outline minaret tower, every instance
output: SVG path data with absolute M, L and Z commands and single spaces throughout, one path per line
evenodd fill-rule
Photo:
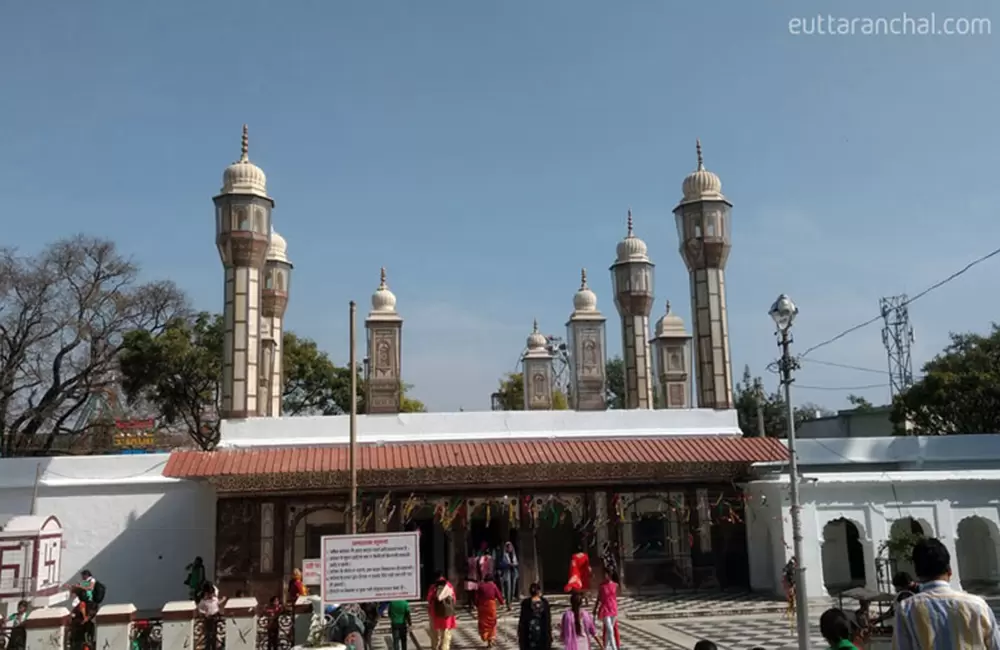
M 368 414 L 400 413 L 402 398 L 401 356 L 401 332 L 403 320 L 396 311 L 396 297 L 389 289 L 386 282 L 386 270 L 383 266 L 381 273 L 380 284 L 371 299 L 372 309 L 365 323 L 367 334 L 367 353 L 369 361 L 366 401 Z
M 248 155 L 248 129 L 244 124 L 241 155 L 238 161 L 226 168 L 220 194 L 213 199 L 216 207 L 216 239 L 225 274 L 223 375 L 220 418 L 246 418 L 257 414 L 259 382 L 258 365 L 260 354 L 259 340 L 261 291 L 260 281 L 271 230 L 271 213 L 274 203 L 266 191 L 266 178 L 264 172 L 250 161 Z
M 606 349 L 605 318 L 597 308 L 597 298 L 593 291 L 588 287 L 586 269 L 581 269 L 581 285 L 573 300 L 574 310 L 567 321 L 568 342 L 570 350 L 571 396 L 573 406 L 577 411 L 606 410 Z
M 283 319 L 287 306 L 291 275 L 293 267 L 287 256 L 287 247 L 286 240 L 272 228 L 269 246 L 265 257 L 264 280 L 262 299 L 261 339 L 263 344 L 261 385 L 266 387 L 266 394 L 260 401 L 258 408 L 260 415 L 270 417 L 280 417 L 282 408 L 283 384 Z
M 697 404 L 700 408 L 732 409 L 734 405 L 725 290 L 725 267 L 731 247 L 731 204 L 722 193 L 720 177 L 704 168 L 700 139 L 697 143 L 697 169 L 683 181 L 683 198 L 674 210 L 680 243 L 680 252 L 690 273 Z
M 686 330 L 682 319 L 671 311 L 670 301 L 667 301 L 665 314 L 657 321 L 654 329 L 655 333 L 653 343 L 660 408 L 675 409 L 684 409 L 691 408 L 690 344 L 691 337 Z
M 522 372 L 524 388 L 525 410 L 551 410 L 553 406 L 553 356 L 549 349 L 547 338 L 539 330 L 537 320 L 535 320 L 532 333 L 527 337 L 527 349 L 522 358 Z
M 653 408 L 651 358 L 649 340 L 649 316 L 653 302 L 653 265 L 648 257 L 646 244 L 634 235 L 631 209 L 628 210 L 627 236 L 617 244 L 617 261 L 610 267 L 615 294 L 615 304 L 621 317 L 623 342 L 622 349 L 625 368 L 625 409 L 649 409 Z

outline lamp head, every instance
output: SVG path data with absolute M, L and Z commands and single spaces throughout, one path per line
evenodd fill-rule
M 779 331 L 784 332 L 790 328 L 798 313 L 798 308 L 786 294 L 781 294 L 773 304 L 768 313 L 774 321 Z

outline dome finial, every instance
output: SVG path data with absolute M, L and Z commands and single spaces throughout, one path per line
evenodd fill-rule
M 539 328 L 537 318 L 535 318 L 533 322 L 533 333 L 539 333 Z
M 587 273 L 585 268 L 581 268 L 581 285 L 580 289 L 583 290 L 587 289 Z
M 240 162 L 249 162 L 248 154 L 249 144 L 248 125 L 243 123 L 242 132 L 241 153 Z
M 702 146 L 699 137 L 696 141 L 697 165 L 697 170 L 701 171 L 705 170 L 703 159 Z
M 627 237 L 634 237 L 633 226 L 633 220 L 631 208 L 629 206 L 627 216 Z
M 386 268 L 383 266 L 380 271 L 380 284 L 379 289 L 387 289 L 386 276 Z
M 667 300 L 666 303 L 666 314 L 670 314 L 671 312 L 671 304 L 669 300 Z

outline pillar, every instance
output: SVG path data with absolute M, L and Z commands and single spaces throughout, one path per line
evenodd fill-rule
M 597 297 L 587 284 L 586 269 L 581 272 L 581 286 L 574 298 L 574 309 L 567 323 L 568 343 L 570 350 L 570 360 L 571 406 L 576 410 L 585 411 L 606 410 L 606 349 L 605 318 L 597 308 Z
M 29 616 L 23 623 L 26 636 L 26 650 L 62 650 L 65 646 L 66 632 L 69 621 L 69 611 L 63 607 L 54 607 L 32 611 Z
M 524 403 L 524 410 L 551 410 L 553 405 L 553 355 L 549 347 L 548 340 L 540 331 L 536 319 L 532 332 L 527 339 L 527 349 L 522 357 L 522 368 Z
M 196 611 L 196 603 L 189 601 L 174 601 L 166 603 L 162 609 L 161 615 L 162 625 L 162 650 L 192 650 L 194 642 L 194 619 Z
M 133 620 L 136 609 L 133 604 L 108 604 L 100 607 L 95 618 L 96 628 L 96 647 L 101 650 L 131 650 Z
M 369 370 L 366 383 L 366 400 L 367 412 L 371 414 L 386 414 L 399 413 L 402 406 L 401 347 L 401 332 L 403 320 L 396 310 L 396 298 L 386 285 L 386 272 L 384 266 L 381 270 L 381 282 L 372 297 L 372 309 L 365 322 L 367 334 L 367 352 L 369 363 Z
M 223 611 L 226 629 L 226 650 L 255 650 L 257 642 L 257 600 L 253 597 L 246 597 L 242 598 L 233 598 L 226 601 Z
M 649 317 L 653 300 L 653 265 L 648 256 L 646 244 L 634 234 L 631 210 L 629 210 L 627 236 L 618 243 L 616 262 L 610 267 L 615 295 L 615 303 L 621 319 L 622 349 L 625 379 L 625 409 L 653 409 L 652 361 L 649 340 Z

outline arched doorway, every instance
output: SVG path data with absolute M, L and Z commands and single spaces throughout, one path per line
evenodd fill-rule
M 576 552 L 580 537 L 576 529 L 576 523 L 570 508 L 555 499 L 543 505 L 538 517 L 537 525 L 534 531 L 538 566 L 544 592 L 561 593 L 566 585 L 569 575 L 569 566 L 572 555 Z
M 900 572 L 905 572 L 915 577 L 915 571 L 912 561 L 912 544 L 915 540 L 931 534 L 930 526 L 910 516 L 893 521 L 889 533 L 890 542 L 888 555 L 893 569 L 893 574 Z M 900 552 L 899 548 L 905 549 Z M 901 539 L 904 543 L 899 543 Z
M 425 593 L 438 571 L 449 572 L 448 559 L 452 551 L 449 537 L 439 521 L 435 516 L 433 507 L 426 505 L 417 507 L 402 524 L 403 530 L 410 532 L 417 531 L 419 535 L 421 593 Z
M 835 594 L 854 587 L 865 586 L 867 580 L 864 550 L 859 526 L 854 522 L 845 518 L 838 518 L 827 523 L 824 527 L 821 551 L 824 584 L 829 594 Z
M 322 552 L 321 545 L 321 537 L 328 535 L 341 535 L 346 533 L 346 512 L 343 507 L 329 506 L 318 506 L 314 507 L 303 508 L 298 512 L 293 513 L 290 529 L 293 542 L 290 546 L 291 556 L 287 571 L 301 567 L 304 559 L 321 559 Z
M 957 528 L 956 551 L 958 569 L 962 588 L 969 592 L 986 593 L 996 592 L 1000 578 L 998 567 L 997 546 L 1000 540 L 996 524 L 980 516 L 970 516 L 960 521 Z

